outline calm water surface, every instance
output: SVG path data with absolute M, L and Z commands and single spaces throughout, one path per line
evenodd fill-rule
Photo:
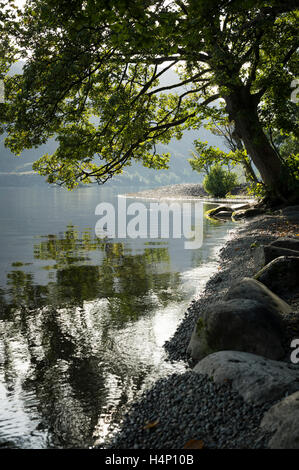
M 99 216 L 95 216 L 95 206 L 102 201 L 117 204 L 117 189 L 93 187 L 71 192 L 46 186 L 28 188 L 0 187 L 0 447 L 21 448 L 60 448 L 89 447 L 102 442 L 117 426 L 126 407 L 142 391 L 160 377 L 176 372 L 184 372 L 184 363 L 171 364 L 165 360 L 164 342 L 172 336 L 191 299 L 200 293 L 206 281 L 217 268 L 216 260 L 219 248 L 228 235 L 233 222 L 215 223 L 204 220 L 204 244 L 199 250 L 184 250 L 184 241 L 179 239 L 133 240 L 96 239 L 94 228 Z M 204 210 L 213 206 L 206 204 Z

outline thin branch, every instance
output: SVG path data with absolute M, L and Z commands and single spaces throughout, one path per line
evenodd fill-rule
M 192 83 L 195 81 L 209 81 L 212 79 L 202 79 L 198 80 L 196 79 L 198 78 L 206 72 L 211 71 L 211 69 L 206 69 L 205 71 L 194 76 L 189 79 L 187 79 L 183 81 L 173 85 L 161 87 L 154 90 L 147 94 L 150 96 L 159 92 L 176 88 L 182 86 L 186 84 Z
M 184 123 L 184 122 L 190 118 L 195 116 L 197 113 L 197 111 L 194 112 L 178 120 L 174 120 L 169 123 L 163 125 L 157 125 L 156 127 L 152 128 L 147 132 L 151 133 L 158 130 L 167 128 L 167 129 Z M 216 94 L 206 99 L 204 102 L 200 103 L 200 106 L 205 106 L 219 98 L 220 98 L 220 94 Z
M 171 62 L 171 64 L 166 67 L 161 71 L 159 73 L 155 73 L 157 72 L 157 66 L 156 64 L 154 72 L 151 78 L 143 87 L 133 100 L 131 103 L 131 107 L 136 102 L 138 98 L 144 94 L 150 87 L 155 80 L 164 73 L 168 70 L 175 65 L 175 62 Z

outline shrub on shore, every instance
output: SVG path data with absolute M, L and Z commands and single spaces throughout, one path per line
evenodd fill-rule
M 236 174 L 225 170 L 219 165 L 214 165 L 204 179 L 203 184 L 205 190 L 214 197 L 221 198 L 225 197 L 225 195 L 231 191 L 236 187 L 238 183 L 238 179 Z

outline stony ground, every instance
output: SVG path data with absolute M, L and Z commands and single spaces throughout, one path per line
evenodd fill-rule
M 158 381 L 152 389 L 147 391 L 133 406 L 126 415 L 120 431 L 106 447 L 117 449 L 181 449 L 190 445 L 208 448 L 266 448 L 270 436 L 260 429 L 259 424 L 264 413 L 274 403 L 268 403 L 262 406 L 255 406 L 244 402 L 238 394 L 232 391 L 229 383 L 222 385 L 216 385 L 205 376 L 194 374 L 191 370 L 181 374 L 176 374 Z M 268 243 L 281 236 L 299 236 L 299 226 L 278 214 L 258 217 L 251 222 L 241 223 L 239 227 L 225 247 L 221 250 L 218 273 L 211 278 L 200 298 L 193 301 L 173 337 L 165 346 L 170 361 L 184 360 L 188 362 L 186 351 L 194 325 L 200 311 L 212 302 L 219 300 L 236 279 L 254 275 L 261 266 L 260 246 Z M 295 297 L 286 299 L 293 307 L 293 313 L 288 319 L 288 326 L 285 341 L 286 361 L 289 355 L 290 338 L 299 337 L 299 299 Z
M 141 399 L 133 406 L 123 422 L 121 432 L 117 434 L 116 439 L 109 445 L 113 448 L 118 449 L 182 449 L 196 441 L 199 448 L 264 448 L 269 435 L 258 428 L 263 415 L 270 405 L 260 406 L 255 406 L 245 403 L 239 395 L 231 390 L 230 385 L 216 385 L 204 376 L 193 373 L 190 371 L 183 374 L 170 376 L 166 379 L 159 380 L 152 389 L 143 395 Z

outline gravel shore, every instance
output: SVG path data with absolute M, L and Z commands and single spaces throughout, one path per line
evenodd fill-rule
M 191 371 L 161 379 L 149 390 L 145 392 L 126 414 L 120 431 L 106 447 L 114 449 L 183 449 L 189 441 L 194 439 L 205 448 L 233 448 L 246 449 L 265 448 L 271 436 L 259 427 L 263 414 L 274 404 L 255 405 L 244 402 L 240 395 L 232 390 L 230 384 L 217 385 L 205 376 L 196 374 Z M 211 303 L 221 299 L 229 287 L 236 281 L 245 276 L 251 277 L 261 267 L 260 246 L 268 243 L 281 236 L 295 236 L 299 232 L 297 224 L 288 223 L 280 214 L 256 217 L 253 221 L 240 224 L 220 253 L 218 272 L 209 280 L 200 298 L 193 300 L 173 337 L 164 345 L 171 361 L 183 360 L 187 362 L 186 351 L 195 323 L 201 310 Z M 285 337 L 286 361 L 289 356 L 289 339 L 295 336 L 299 337 L 299 327 L 298 298 L 286 299 L 294 308 L 292 316 L 293 323 L 290 327 L 290 338 L 287 332 Z
M 203 447 L 211 449 L 216 448 L 263 448 L 270 435 L 259 430 L 259 424 L 263 415 L 270 405 L 258 406 L 249 405 L 236 393 L 231 390 L 230 385 L 216 385 L 204 376 L 189 371 L 181 375 L 177 374 L 158 381 L 153 388 L 145 393 L 139 402 L 135 403 L 126 417 L 121 430 L 112 444 L 110 448 L 119 449 L 182 449 L 193 439 L 202 443 Z

